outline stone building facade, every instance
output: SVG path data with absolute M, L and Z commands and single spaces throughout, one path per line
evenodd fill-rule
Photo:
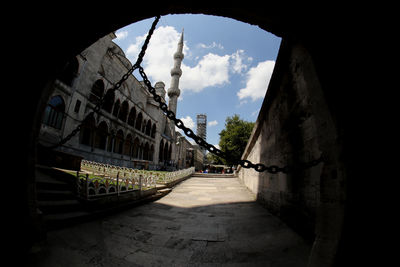
M 114 33 L 110 33 L 93 44 L 71 60 L 61 75 L 53 82 L 54 89 L 44 113 L 40 132 L 39 143 L 45 147 L 57 143 L 73 131 L 91 112 L 100 98 L 104 99 L 100 110 L 100 114 L 96 113 L 86 120 L 79 133 L 66 143 L 56 149 L 60 152 L 78 156 L 88 160 L 135 168 L 172 170 L 178 168 L 187 167 L 187 162 L 193 162 L 189 157 L 194 153 L 186 153 L 193 148 L 187 140 L 183 142 L 184 137 L 180 136 L 178 141 L 175 131 L 175 127 L 167 118 L 152 97 L 143 82 L 138 81 L 134 75 L 130 75 L 118 90 L 110 90 L 132 66 L 120 47 L 112 41 L 116 37 Z M 170 105 L 176 113 L 177 103 L 176 98 L 179 97 L 178 80 L 181 74 L 180 67 L 180 62 L 176 62 L 171 72 L 172 80 L 171 87 L 168 91 Z M 165 102 L 165 83 L 158 82 L 154 85 L 157 92 Z M 177 51 L 174 56 L 175 60 L 182 60 L 183 32 Z

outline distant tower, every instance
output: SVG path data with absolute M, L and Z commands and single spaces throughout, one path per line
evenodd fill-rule
M 181 67 L 181 63 L 184 57 L 183 50 L 183 29 L 182 32 L 178 45 L 176 53 L 174 55 L 174 66 L 171 70 L 171 84 L 169 89 L 168 90 L 168 95 L 169 99 L 168 108 L 176 114 L 177 108 L 177 100 L 180 94 L 179 83 L 179 78 L 181 77 L 182 73 Z
M 197 135 L 206 141 L 207 127 L 207 115 L 205 114 L 197 114 Z M 201 148 L 203 149 L 203 153 L 205 153 L 205 148 Z

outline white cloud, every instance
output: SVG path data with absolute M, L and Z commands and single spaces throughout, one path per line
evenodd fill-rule
M 247 98 L 251 98 L 253 102 L 254 101 L 264 97 L 267 90 L 270 79 L 275 65 L 275 61 L 271 61 L 267 60 L 268 61 L 260 62 L 256 67 L 252 67 L 247 74 L 246 87 L 241 89 L 237 94 L 240 100 Z
M 212 53 L 209 53 L 202 58 L 195 67 L 190 67 L 182 64 L 182 70 L 183 74 L 180 81 L 181 85 L 181 90 L 188 90 L 196 92 L 201 92 L 205 87 L 220 86 L 224 84 L 229 83 L 229 55 L 220 56 Z
M 178 42 L 180 37 L 180 33 L 170 26 L 161 26 L 154 31 L 143 60 L 143 66 L 147 75 L 152 79 L 152 83 L 159 81 L 163 81 L 166 85 L 166 89 L 169 89 L 170 79 L 170 71 L 173 65 L 173 56 L 176 51 Z M 126 53 L 128 58 L 133 62 L 135 62 L 147 34 L 136 37 L 135 41 L 129 46 Z M 189 48 L 184 44 L 184 54 Z
M 242 62 L 245 60 L 246 60 L 244 50 L 237 50 L 236 52 L 231 55 L 231 65 L 233 73 L 238 73 L 240 74 L 244 72 L 242 71 L 246 71 L 248 66 Z M 247 58 L 248 61 L 251 61 L 251 58 Z
M 115 33 L 117 38 L 115 39 L 119 40 L 122 40 L 126 38 L 127 38 L 128 34 L 128 31 L 119 31 L 121 32 L 117 32 Z
M 179 119 L 184 123 L 182 124 L 186 125 L 184 126 L 191 129 L 194 130 L 195 124 L 193 120 L 190 116 L 186 116 L 185 118 L 183 117 Z M 184 135 L 183 131 L 175 126 L 175 130 L 180 132 L 183 136 Z
M 190 116 L 186 116 L 185 118 L 181 117 L 183 118 L 180 118 L 186 127 L 192 129 L 192 131 L 195 125 L 194 121 L 193 120 Z
M 207 123 L 207 125 L 211 127 L 211 126 L 215 126 L 219 124 L 218 123 L 216 120 L 214 120 Z
M 161 26 L 155 30 L 148 46 L 143 62 L 143 66 L 146 73 L 153 83 L 159 81 L 163 81 L 166 85 L 167 90 L 169 87 L 171 78 L 170 73 L 174 63 L 173 56 L 176 51 L 178 42 L 181 34 L 174 27 L 168 26 Z M 209 53 L 198 59 L 198 63 L 193 67 L 186 65 L 184 59 L 181 66 L 183 74 L 181 78 L 179 87 L 183 93 L 186 89 L 188 91 L 199 92 L 208 87 L 221 86 L 229 82 L 230 59 L 233 55 L 225 55 L 221 56 L 213 53 Z M 136 37 L 134 41 L 128 48 L 126 52 L 127 57 L 134 63 L 137 56 L 146 37 L 146 35 Z M 190 48 L 184 40 L 184 53 L 186 57 L 191 53 Z M 213 42 L 211 46 L 214 46 L 223 49 L 222 45 Z
M 213 43 L 209 45 L 203 44 L 204 43 L 200 43 L 197 45 L 199 48 L 208 49 L 217 48 L 222 50 L 223 48 L 224 50 L 224 46 L 222 44 L 216 43 L 214 40 Z

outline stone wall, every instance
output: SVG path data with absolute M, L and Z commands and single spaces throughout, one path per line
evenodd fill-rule
M 251 169 L 239 169 L 238 175 L 242 182 L 257 196 L 257 200 L 289 225 L 311 241 L 315 240 L 314 247 L 323 239 L 333 250 L 337 242 L 341 229 L 343 209 L 345 173 L 340 158 L 341 151 L 338 142 L 338 135 L 333 118 L 329 112 L 311 57 L 302 44 L 294 41 L 284 40 L 281 46 L 274 72 L 254 129 L 242 158 L 249 160 L 254 163 L 262 163 L 268 166 L 272 165 L 283 166 L 298 166 L 304 163 L 323 157 L 324 161 L 313 167 L 286 173 L 273 174 L 266 172 L 259 173 Z

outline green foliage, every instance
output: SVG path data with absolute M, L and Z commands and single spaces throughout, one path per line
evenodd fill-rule
M 206 155 L 208 163 L 212 164 L 219 165 L 225 164 L 226 163 L 222 160 L 223 159 L 211 153 L 209 153 Z
M 225 128 L 219 133 L 220 139 L 219 145 L 221 150 L 227 153 L 230 159 L 222 159 L 222 162 L 226 165 L 234 165 L 241 157 L 245 149 L 255 123 L 246 121 L 240 119 L 239 115 L 235 114 L 235 115 L 231 117 L 227 117 L 225 123 Z

